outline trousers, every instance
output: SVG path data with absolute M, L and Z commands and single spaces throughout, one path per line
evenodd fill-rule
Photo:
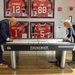
M 72 61 L 75 61 L 75 51 L 72 51 Z
M 2 59 L 3 55 L 3 52 L 1 51 L 1 47 L 0 50 L 0 64 L 3 63 L 3 57 Z

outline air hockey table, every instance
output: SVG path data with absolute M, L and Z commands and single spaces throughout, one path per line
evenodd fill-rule
M 62 42 L 62 39 L 13 39 L 13 42 L 8 42 L 1 44 L 2 51 L 11 51 L 10 55 L 11 57 L 11 65 L 12 69 L 16 69 L 16 63 L 19 58 L 18 59 L 19 53 L 19 51 L 56 51 L 56 58 L 60 64 L 60 67 L 63 68 L 65 67 L 66 59 L 66 51 L 69 51 L 75 49 L 75 43 L 66 42 Z

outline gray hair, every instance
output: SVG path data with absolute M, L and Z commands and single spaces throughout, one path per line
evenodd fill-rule
M 66 22 L 71 23 L 70 20 L 65 20 L 64 23 Z
M 69 23 L 71 26 L 71 24 L 70 20 L 65 20 L 64 23 Z

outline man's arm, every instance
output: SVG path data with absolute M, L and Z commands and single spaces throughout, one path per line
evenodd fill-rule
M 71 41 L 70 38 L 70 28 L 66 30 L 68 31 L 67 34 L 66 38 L 63 39 L 63 42 L 70 42 Z
M 8 37 L 9 38 L 6 34 L 5 32 L 6 26 L 5 28 L 5 23 L 2 22 L 1 25 L 0 33 L 3 39 L 7 41 Z
M 75 37 L 75 31 L 72 26 L 72 35 L 74 35 Z

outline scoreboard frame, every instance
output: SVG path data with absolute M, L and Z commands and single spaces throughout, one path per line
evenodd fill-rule
M 17 14 L 19 13 L 14 13 L 16 15 L 11 15 L 12 13 L 8 8 L 8 3 L 9 5 L 10 0 L 4 0 L 4 18 L 10 18 L 14 16 L 14 17 L 19 18 L 28 18 L 29 16 L 29 0 L 24 0 L 26 1 L 22 0 L 25 5 L 26 3 L 26 5 L 25 7 L 24 5 L 25 9 L 23 8 L 21 14 L 22 15 L 18 15 L 21 13 Z M 19 12 L 19 8 L 16 7 L 13 9 L 17 10 L 17 8 Z M 13 0 L 13 1 L 14 1 L 15 0 Z M 13 5 L 12 4 L 12 6 L 13 6 Z M 18 6 L 18 5 L 17 4 L 17 6 Z M 12 9 L 12 8 L 11 7 L 11 9 Z M 15 12 L 16 12 L 16 11 L 15 10 Z
M 52 21 L 50 22 L 30 22 L 30 38 L 34 38 L 34 28 L 37 24 L 41 23 L 39 24 L 44 24 L 45 23 L 51 25 L 50 28 L 52 26 L 51 32 L 53 36 L 54 39 L 54 22 Z M 39 39 L 41 39 L 40 37 Z M 47 37 L 46 39 L 48 39 Z
M 35 9 L 33 9 L 34 1 L 35 0 L 30 0 L 30 17 L 33 18 L 54 18 L 54 14 L 55 6 L 55 0 L 49 0 L 51 6 L 51 10 L 49 12 L 51 16 L 45 16 L 47 15 L 40 16 L 36 15 L 38 16 L 33 15 L 35 16 L 32 16 L 32 13 L 36 14 L 35 13 Z

